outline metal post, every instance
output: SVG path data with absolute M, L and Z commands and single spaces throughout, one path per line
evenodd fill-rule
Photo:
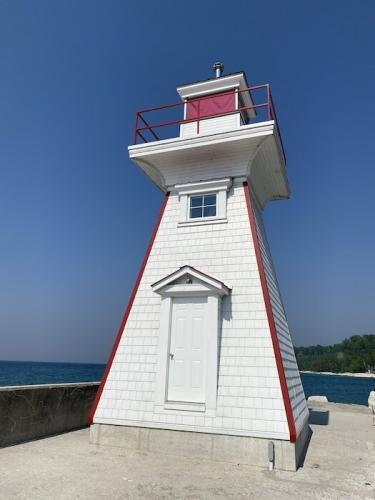
M 236 88 L 235 90 L 234 88 L 235 105 L 235 110 L 239 110 L 240 107 L 239 102 L 239 95 L 238 88 Z M 241 127 L 242 114 L 240 110 L 239 115 L 240 113 L 239 120 L 239 124 Z
M 269 471 L 273 471 L 275 464 L 275 449 L 274 444 L 271 440 L 268 444 L 268 459 Z
M 200 104 L 201 100 L 199 98 L 198 103 L 198 108 L 197 125 L 197 135 L 199 134 L 200 128 Z
M 268 105 L 267 110 L 268 108 L 268 120 L 271 120 L 271 109 L 270 92 L 270 87 L 268 83 L 267 86 L 267 101 Z
M 136 112 L 135 122 L 134 131 L 134 139 L 133 141 L 134 145 L 137 144 L 138 134 L 138 120 L 139 112 Z

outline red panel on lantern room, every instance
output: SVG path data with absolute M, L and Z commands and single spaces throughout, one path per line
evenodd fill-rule
M 231 91 L 228 92 L 217 94 L 197 100 L 187 101 L 186 119 L 195 119 L 199 116 L 200 118 L 204 117 L 213 116 L 228 112 L 235 111 L 236 107 L 235 102 L 235 92 Z M 199 113 L 197 112 L 199 107 Z

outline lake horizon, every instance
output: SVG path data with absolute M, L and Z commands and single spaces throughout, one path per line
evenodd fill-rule
M 47 361 L 18 361 L 0 360 L 0 387 L 30 385 L 84 383 L 97 382 L 101 380 L 106 364 L 102 363 L 53 362 Z M 375 378 L 335 374 L 306 373 L 300 372 L 302 382 L 306 397 L 314 395 L 325 395 L 329 402 L 351 404 L 367 405 L 368 396 L 371 390 L 375 390 Z

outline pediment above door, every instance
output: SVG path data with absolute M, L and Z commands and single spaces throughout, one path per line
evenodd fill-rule
M 185 265 L 177 270 L 151 285 L 154 292 L 166 296 L 186 296 L 209 295 L 215 295 L 222 296 L 230 294 L 231 287 L 225 284 L 221 281 L 200 271 L 189 265 Z

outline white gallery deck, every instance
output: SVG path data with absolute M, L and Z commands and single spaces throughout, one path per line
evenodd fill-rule
M 313 433 L 304 464 L 297 472 L 269 471 L 260 468 L 148 453 L 132 452 L 119 448 L 99 448 L 89 444 L 89 430 L 85 429 L 11 447 L 0 450 L 0 500 L 17 499 L 153 499 L 236 499 L 240 498 L 269 499 L 330 499 L 350 500 L 375 498 L 375 428 L 372 424 L 369 409 L 360 406 L 348 405 L 309 403 L 311 428 Z

